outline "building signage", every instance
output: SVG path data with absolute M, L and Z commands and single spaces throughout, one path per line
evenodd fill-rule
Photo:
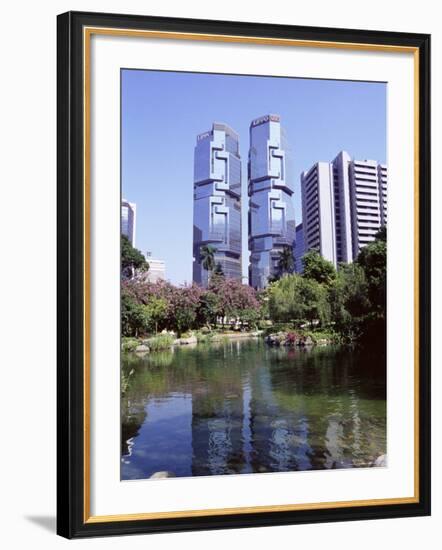
M 208 131 L 198 135 L 197 137 L 197 141 L 199 141 L 203 139 L 211 136 L 212 134 L 212 132 L 210 131 Z
M 252 121 L 252 127 L 254 127 L 265 123 L 270 121 L 275 122 L 280 122 L 280 116 L 278 115 L 266 115 L 262 117 L 260 117 Z

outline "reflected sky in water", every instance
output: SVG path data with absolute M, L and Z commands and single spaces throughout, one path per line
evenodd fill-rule
M 152 353 L 141 358 L 131 355 L 123 358 L 123 371 L 130 381 L 122 402 L 121 476 L 123 480 L 148 478 L 156 472 L 166 471 L 175 476 L 197 476 L 360 467 L 372 466 L 375 459 L 386 453 L 386 391 L 385 358 L 360 354 L 342 348 L 318 347 L 310 351 L 284 348 L 269 348 L 261 340 L 246 340 L 214 345 L 199 345 L 193 348 L 183 346 L 172 351 Z

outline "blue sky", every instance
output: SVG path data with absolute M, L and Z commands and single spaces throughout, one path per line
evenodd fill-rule
M 192 281 L 193 181 L 193 158 L 196 135 L 210 129 L 213 121 L 228 123 L 239 135 L 243 185 L 243 250 L 247 251 L 247 159 L 250 121 L 268 113 L 279 114 L 291 145 L 294 162 L 295 182 L 294 204 L 297 224 L 302 220 L 299 174 L 317 161 L 330 161 L 342 149 L 347 150 L 352 157 L 386 162 L 386 84 L 380 83 L 170 72 L 124 69 L 122 73 L 122 193 L 124 198 L 137 204 L 137 225 L 136 246 L 144 253 L 149 250 L 154 258 L 163 259 L 166 263 L 166 276 L 174 285 Z M 243 256 L 243 274 L 247 274 L 248 252 Z

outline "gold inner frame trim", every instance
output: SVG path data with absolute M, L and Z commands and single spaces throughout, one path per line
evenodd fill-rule
M 84 390 L 83 416 L 84 424 L 84 490 L 83 509 L 84 523 L 92 523 L 200 517 L 222 515 L 344 508 L 358 506 L 371 506 L 419 503 L 419 51 L 417 47 L 375 44 L 287 39 L 264 37 L 248 37 L 233 35 L 121 29 L 102 27 L 83 27 L 84 133 L 84 202 L 83 206 L 84 218 Z M 414 65 L 414 233 L 414 436 L 414 495 L 409 497 L 277 505 L 191 510 L 95 516 L 91 515 L 90 451 L 91 445 L 90 418 L 90 401 L 91 397 L 90 380 L 90 248 L 90 218 L 91 214 L 90 205 L 90 128 L 91 38 L 93 34 L 98 35 L 146 38 L 241 43 L 277 46 L 339 49 L 346 50 L 397 53 L 412 53 Z

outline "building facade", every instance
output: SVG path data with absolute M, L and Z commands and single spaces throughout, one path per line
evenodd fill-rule
M 136 225 L 136 204 L 123 199 L 121 207 L 121 233 L 127 237 L 131 244 L 135 247 Z
M 302 222 L 296 226 L 294 246 L 293 247 L 293 251 L 295 262 L 295 273 L 303 273 L 303 266 L 302 259 L 304 255 L 305 251 L 304 235 L 303 226 Z
M 211 130 L 198 135 L 194 153 L 194 200 L 193 223 L 193 281 L 207 288 L 210 276 L 210 271 L 204 253 L 210 247 L 215 265 L 219 265 L 226 277 L 241 280 L 242 273 L 241 258 L 241 162 L 239 152 L 239 137 L 228 125 L 221 123 L 213 123 Z
M 163 260 L 152 258 L 150 252 L 146 252 L 146 259 L 149 265 L 149 269 L 146 273 L 146 277 L 145 280 L 152 283 L 156 283 L 160 280 L 166 280 L 166 268 L 165 263 Z
M 307 171 L 301 174 L 301 186 L 305 251 L 314 249 L 336 266 L 341 262 L 348 263 L 355 259 L 362 247 L 373 241 L 378 230 L 387 223 L 387 167 L 373 160 L 353 160 L 347 152 L 341 151 L 332 162 L 318 162 Z
M 336 265 L 336 239 L 335 212 L 333 188 L 333 168 L 331 164 L 324 162 L 318 162 L 301 175 L 301 185 L 304 239 L 305 243 L 305 251 L 316 249 L 323 257 Z
M 291 153 L 284 130 L 281 125 L 280 116 L 269 114 L 253 120 L 250 126 L 250 145 L 248 163 L 248 184 L 249 206 L 248 238 L 250 254 L 249 277 L 249 284 L 258 290 L 267 286 L 269 278 L 279 274 L 278 261 L 281 250 L 286 246 L 292 248 L 295 235 L 295 218 L 292 197 L 294 190 Z
M 373 241 L 377 232 L 383 224 L 383 210 L 382 185 L 379 180 L 379 166 L 377 162 L 369 160 L 363 161 L 355 160 L 349 164 L 350 180 L 350 184 L 352 200 L 353 258 L 356 258 L 362 247 Z M 385 193 L 386 191 L 386 181 L 385 183 Z

